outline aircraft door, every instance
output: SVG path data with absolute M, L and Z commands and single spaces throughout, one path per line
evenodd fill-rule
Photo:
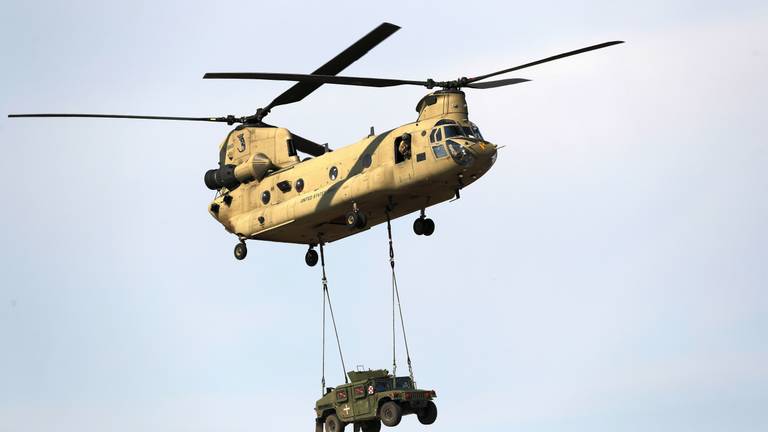
M 404 134 L 394 139 L 393 145 L 395 178 L 400 185 L 408 183 L 413 179 L 414 174 L 413 169 L 412 140 L 410 134 Z

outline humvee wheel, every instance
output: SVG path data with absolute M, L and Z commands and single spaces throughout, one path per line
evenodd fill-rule
M 415 220 L 413 224 L 413 230 L 416 235 L 420 235 L 424 234 L 425 222 L 424 224 L 425 218 L 420 217 Z
M 429 236 L 433 234 L 435 229 L 435 225 L 434 221 L 430 218 L 427 218 L 423 220 L 423 235 L 428 236 Z
M 331 414 L 326 418 L 325 423 L 325 432 L 342 432 L 346 426 L 335 414 Z
M 378 420 L 373 420 L 371 421 L 364 422 L 361 424 L 362 428 L 362 432 L 380 432 L 381 428 L 381 422 Z
M 234 251 L 234 255 L 237 260 L 243 260 L 247 255 L 247 248 L 245 243 L 244 242 L 240 242 L 235 246 Z
M 398 425 L 402 418 L 402 408 L 396 402 L 388 401 L 382 405 L 380 411 L 379 416 L 383 424 L 389 427 L 393 427 Z
M 313 249 L 309 249 L 306 254 L 305 257 L 305 262 L 308 266 L 312 267 L 316 265 L 319 259 L 318 252 Z
M 417 417 L 420 423 L 425 425 L 429 425 L 435 422 L 437 415 L 437 410 L 436 406 L 432 401 L 428 401 L 427 406 L 417 412 Z

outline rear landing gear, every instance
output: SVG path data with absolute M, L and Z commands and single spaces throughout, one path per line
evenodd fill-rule
M 247 255 L 247 248 L 245 242 L 242 240 L 237 244 L 234 249 L 234 255 L 237 260 L 243 260 Z
M 308 266 L 312 267 L 316 265 L 318 263 L 319 257 L 317 251 L 314 250 L 314 245 L 310 245 L 309 249 L 306 254 L 305 257 L 305 262 Z
M 419 218 L 414 221 L 413 226 L 413 230 L 415 234 L 429 236 L 433 234 L 435 229 L 435 224 L 433 220 L 426 217 L 423 209 Z

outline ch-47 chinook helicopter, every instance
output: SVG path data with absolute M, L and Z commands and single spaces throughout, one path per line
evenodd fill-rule
M 253 115 L 240 117 L 180 117 L 91 114 L 13 114 L 8 117 L 66 117 L 115 118 L 217 122 L 240 125 L 230 131 L 220 147 L 218 167 L 205 173 L 205 185 L 218 193 L 208 208 L 211 215 L 240 240 L 233 252 L 240 261 L 248 254 L 245 241 L 250 239 L 303 244 L 310 246 L 304 260 L 312 267 L 318 262 L 316 245 L 341 239 L 388 220 L 419 211 L 420 215 L 412 226 L 417 235 L 431 235 L 435 228 L 434 222 L 425 216 L 425 208 L 459 196 L 461 189 L 475 181 L 489 170 L 496 160 L 497 146 L 484 138 L 476 125 L 469 120 L 467 104 L 462 88 L 489 89 L 530 81 L 522 78 L 510 78 L 492 81 L 488 78 L 566 57 L 622 43 L 618 41 L 607 42 L 567 52 L 484 75 L 447 81 L 427 81 L 337 76 L 344 69 L 399 29 L 395 24 L 383 23 L 311 74 L 259 73 L 206 73 L 205 79 L 252 79 L 294 81 L 295 84 Z M 417 120 L 377 135 L 373 134 L 353 144 L 333 150 L 281 128 L 264 123 L 263 119 L 275 107 L 300 101 L 324 84 L 382 87 L 414 85 L 436 90 L 422 97 L 416 105 Z M 299 151 L 313 157 L 300 160 Z

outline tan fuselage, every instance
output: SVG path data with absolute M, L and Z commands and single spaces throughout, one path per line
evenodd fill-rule
M 479 138 L 453 137 L 446 149 L 446 138 L 436 142 L 433 130 L 438 121 L 451 121 L 470 128 L 463 92 L 435 92 L 426 97 L 427 103 L 420 103 L 419 117 L 417 121 L 307 160 L 275 170 L 259 181 L 242 184 L 232 190 L 223 189 L 210 208 L 217 208 L 210 213 L 229 231 L 241 238 L 307 244 L 334 241 L 361 231 L 346 226 L 345 215 L 355 208 L 367 215 L 368 228 L 385 221 L 387 208 L 393 219 L 447 200 L 455 196 L 456 190 L 471 183 L 489 170 L 495 160 L 496 146 Z M 457 144 L 471 154 L 472 164 L 459 164 L 449 150 L 458 149 Z M 398 148 L 403 136 L 410 134 L 410 158 L 403 157 Z M 236 139 L 223 143 L 228 154 L 237 144 Z

